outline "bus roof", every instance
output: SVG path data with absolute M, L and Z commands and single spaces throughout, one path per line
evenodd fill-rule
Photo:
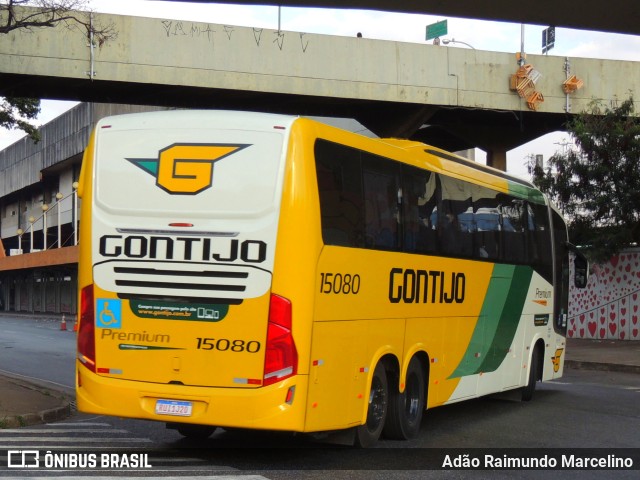
M 168 121 L 175 123 L 177 118 L 181 125 L 196 125 L 204 129 L 208 124 L 220 126 L 222 124 L 229 129 L 270 130 L 276 128 L 289 129 L 292 124 L 297 121 L 311 122 L 333 131 L 340 131 L 349 136 L 362 139 L 372 152 L 377 149 L 372 145 L 393 147 L 404 151 L 406 155 L 402 155 L 409 163 L 419 166 L 425 166 L 437 172 L 463 178 L 468 181 L 485 185 L 540 204 L 547 204 L 545 197 L 532 183 L 507 173 L 475 162 L 430 145 L 415 141 L 391 138 L 380 139 L 367 137 L 332 126 L 317 120 L 298 116 L 244 111 L 208 110 L 174 110 L 128 114 L 104 118 L 97 124 L 97 130 L 106 128 L 129 129 L 152 129 L 166 126 Z
M 440 173 L 448 174 L 463 178 L 474 183 L 481 183 L 531 201 L 535 203 L 546 204 L 546 200 L 543 194 L 530 182 L 497 169 L 475 162 L 463 157 L 424 143 L 409 140 L 397 139 L 381 139 L 381 141 L 407 151 L 418 162 L 425 162 L 431 166 L 439 165 Z

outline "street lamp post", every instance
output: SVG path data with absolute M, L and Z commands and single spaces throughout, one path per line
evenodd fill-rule
M 78 234 L 77 230 L 78 224 L 78 217 L 77 219 L 78 211 L 78 195 L 77 191 L 79 186 L 79 182 L 73 182 L 72 186 L 73 188 L 73 217 L 72 221 L 73 221 L 74 246 L 78 244 Z
M 47 217 L 46 213 L 49 208 L 47 204 L 45 202 L 42 206 L 43 216 L 43 250 L 47 250 Z
M 30 223 L 30 254 L 33 249 L 33 245 L 34 227 L 35 218 L 32 216 L 31 215 L 28 219 L 28 220 Z
M 523 66 L 525 63 L 525 56 L 526 58 L 525 49 L 525 26 L 523 22 L 521 25 L 521 44 L 520 53 L 518 61 L 518 65 Z
M 23 253 L 22 250 L 22 236 L 24 232 L 21 228 L 19 228 L 17 229 L 18 241 L 18 249 L 21 255 Z
M 56 200 L 57 200 L 56 204 L 57 208 L 57 226 L 58 244 L 58 248 L 62 248 L 61 239 L 61 211 L 60 202 L 63 197 L 62 193 L 58 192 L 56 195 Z
M 281 7 L 282 6 L 278 5 L 278 34 L 280 34 L 281 30 Z
M 469 47 L 470 48 L 475 50 L 475 47 L 474 47 L 468 43 L 464 42 L 465 41 L 460 41 L 453 38 L 451 39 L 442 39 L 441 42 L 445 45 L 447 45 L 451 43 L 457 43 L 465 45 Z

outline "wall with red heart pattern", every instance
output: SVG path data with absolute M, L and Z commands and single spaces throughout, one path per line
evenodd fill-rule
M 632 249 L 615 256 L 608 263 L 592 265 L 588 284 L 586 289 L 577 289 L 571 281 L 569 301 L 568 337 L 573 338 L 596 339 L 640 340 L 640 249 Z

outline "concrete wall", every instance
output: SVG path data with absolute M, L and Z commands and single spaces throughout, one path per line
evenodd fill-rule
M 430 45 L 270 30 L 197 22 L 97 14 L 96 21 L 105 24 L 112 22 L 118 32 L 118 38 L 94 49 L 94 77 L 102 81 L 144 83 L 345 98 L 507 110 L 527 110 L 526 102 L 509 89 L 509 78 L 517 69 L 515 54 Z M 41 75 L 90 81 L 91 55 L 84 32 L 59 27 L 55 29 L 40 29 L 32 32 L 18 31 L 4 36 L 0 46 L 0 64 L 4 73 Z M 571 72 L 584 81 L 584 87 L 570 97 L 570 109 L 575 112 L 583 110 L 594 97 L 609 100 L 627 98 L 630 91 L 640 91 L 640 63 L 608 60 L 575 59 L 570 59 Z M 539 111 L 560 113 L 565 111 L 566 97 L 561 87 L 566 77 L 564 57 L 529 55 L 527 60 L 543 75 L 536 87 L 546 99 L 539 107 Z
M 570 299 L 568 335 L 573 338 L 631 340 L 640 340 L 640 249 L 628 249 L 605 264 L 593 265 L 587 288 L 583 289 L 577 289 L 572 286 L 570 290 Z
M 27 137 L 22 138 L 9 147 L 0 151 L 0 198 L 12 193 L 40 182 L 42 170 L 57 164 L 83 152 L 88 140 L 92 125 L 92 104 L 80 104 L 40 129 L 40 140 L 37 144 Z

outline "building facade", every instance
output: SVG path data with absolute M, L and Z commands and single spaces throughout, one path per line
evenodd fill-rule
M 110 115 L 155 110 L 159 108 L 152 107 L 112 104 L 82 103 L 40 128 L 41 139 L 37 144 L 25 137 L 0 152 L 0 237 L 2 241 L 0 248 L 0 311 L 77 314 L 77 301 L 78 221 L 81 204 L 76 193 L 83 152 L 94 126 L 99 119 Z

